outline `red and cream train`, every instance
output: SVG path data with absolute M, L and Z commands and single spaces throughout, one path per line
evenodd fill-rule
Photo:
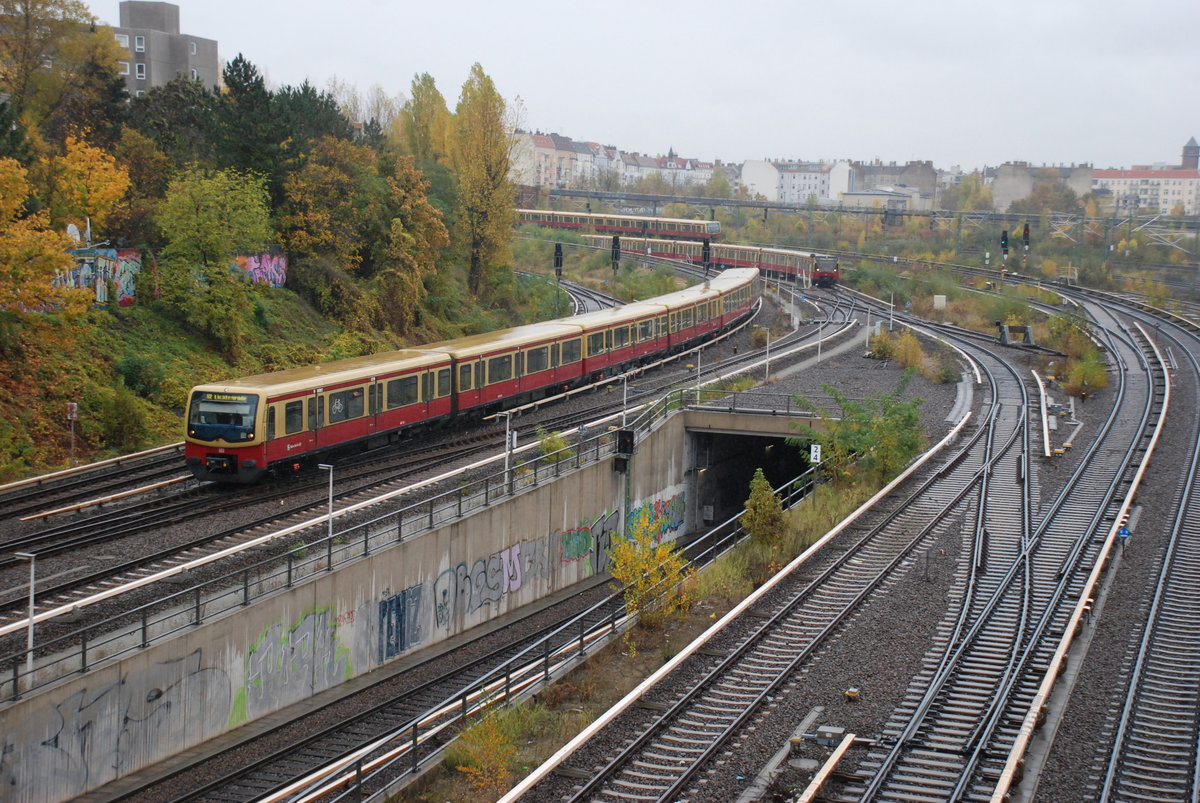
M 709 264 L 719 269 L 738 268 L 756 268 L 767 278 L 796 282 L 801 286 L 834 287 L 838 282 L 838 259 L 823 254 L 789 249 L 710 242 L 707 247 Z M 623 253 L 634 256 L 641 254 L 702 265 L 705 258 L 705 242 L 648 238 L 622 237 L 619 243 Z M 584 239 L 593 247 L 608 248 L 611 241 L 610 237 L 584 234 Z
M 254 483 L 271 469 L 295 469 L 318 454 L 353 444 L 368 448 L 383 445 L 416 428 L 453 421 L 456 417 L 488 414 L 614 374 L 701 342 L 747 316 L 760 293 L 758 269 L 731 269 L 700 284 L 664 296 L 603 311 L 390 352 L 197 386 L 189 397 L 185 443 L 185 462 L 197 478 L 225 483 Z

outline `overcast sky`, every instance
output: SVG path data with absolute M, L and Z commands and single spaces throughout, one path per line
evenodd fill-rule
M 309 82 L 323 89 L 332 76 L 364 90 L 377 83 L 391 95 L 406 94 L 414 74 L 429 72 L 452 110 L 472 63 L 479 62 L 508 102 L 521 102 L 525 127 L 654 155 L 673 147 L 681 156 L 736 162 L 755 158 L 932 160 L 936 167 L 973 167 L 1023 159 L 1035 164 L 1090 163 L 1099 168 L 1178 161 L 1185 141 L 1200 134 L 1200 0 L 866 0 L 690 2 L 443 0 L 178 0 L 182 33 L 217 40 L 223 61 L 242 53 L 276 86 Z M 90 8 L 104 22 L 119 24 L 119 0 L 91 0 Z

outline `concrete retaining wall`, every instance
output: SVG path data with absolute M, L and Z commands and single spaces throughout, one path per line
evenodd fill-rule
M 16 702 L 0 711 L 0 799 L 37 802 L 64 801 L 418 649 L 433 644 L 607 569 L 607 550 L 625 511 L 631 521 L 643 520 L 667 540 L 687 529 L 686 469 L 690 454 L 683 416 L 675 415 L 639 445 L 628 475 L 615 473 L 611 459 L 584 469 L 334 572 L 322 574 L 232 615 L 202 624 L 183 636 Z

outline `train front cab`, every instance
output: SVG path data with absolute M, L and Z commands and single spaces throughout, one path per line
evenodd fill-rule
M 197 479 L 231 483 L 255 483 L 267 469 L 262 397 L 261 393 L 249 389 L 202 386 L 192 391 L 188 406 L 185 445 L 185 463 Z

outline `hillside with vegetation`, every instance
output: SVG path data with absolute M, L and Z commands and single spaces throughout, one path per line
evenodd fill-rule
M 258 68 L 240 55 L 226 66 L 220 91 L 182 77 L 130 100 L 118 73 L 114 36 L 77 0 L 3 5 L 6 24 L 0 53 L 0 262 L 4 269 L 0 321 L 0 481 L 65 465 L 68 459 L 66 404 L 77 401 L 76 458 L 88 459 L 177 439 L 187 391 L 196 383 L 361 354 L 487 330 L 539 317 L 554 302 L 549 286 L 520 280 L 513 268 L 513 189 L 508 180 L 513 111 L 480 65 L 472 67 L 452 108 L 429 75 L 414 76 L 402 104 L 377 86 L 365 95 L 343 86 L 336 96 L 307 84 L 269 89 Z M 96 305 L 93 290 L 53 286 L 55 276 L 72 268 L 70 224 L 99 244 L 141 250 L 143 265 L 132 306 Z M 288 273 L 282 289 L 255 283 L 229 266 L 237 254 L 257 254 L 273 247 L 287 253 Z

